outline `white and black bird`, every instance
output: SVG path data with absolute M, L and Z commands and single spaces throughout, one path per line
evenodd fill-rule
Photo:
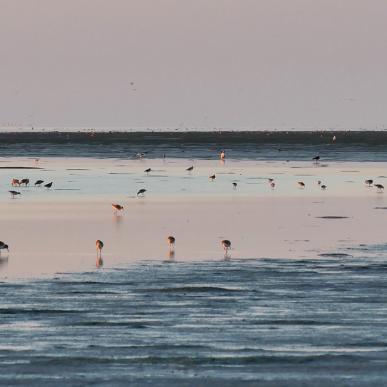
M 238 188 L 237 187 L 237 183 L 235 182 L 232 183 L 234 189 Z
M 318 163 L 319 159 L 320 161 L 320 156 L 318 155 L 312 158 L 312 160 L 316 162 L 314 163 Z
M 147 190 L 143 188 L 144 189 L 140 189 L 137 193 L 137 196 L 141 196 L 139 195 L 144 196 L 145 196 L 145 193 Z
M 101 257 L 101 253 L 104 246 L 104 243 L 100 240 L 96 240 L 96 246 L 97 256 Z
M 209 179 L 212 181 L 214 181 L 216 179 L 216 175 L 214 174 L 210 176 L 209 175 Z
M 304 187 L 305 189 L 305 183 L 301 181 L 298 182 L 299 187 L 303 189 Z
M 20 181 L 20 185 L 23 184 L 26 186 L 29 184 L 30 180 L 27 178 L 25 178 Z
M 326 190 L 327 188 L 327 186 L 323 184 L 322 186 L 321 184 L 321 190 Z
M 231 241 L 229 240 L 225 240 L 227 239 L 221 241 L 221 245 L 222 245 L 224 249 L 226 254 L 228 253 L 228 251 L 231 247 Z
M 371 187 L 373 183 L 373 180 L 371 179 L 366 179 L 365 182 L 366 185 L 368 185 L 368 187 Z
M 10 193 L 12 198 L 15 198 L 15 196 L 20 195 L 21 195 L 21 193 L 17 191 L 11 190 L 8 192 Z
M 379 192 L 383 192 L 384 190 L 384 186 L 381 184 L 374 184 L 374 187 L 376 187 L 378 191 Z
M 7 250 L 9 253 L 9 246 L 5 243 L 1 241 L 0 242 L 0 257 L 1 255 L 1 251 L 3 250 Z
M 173 250 L 175 245 L 176 240 L 174 236 L 168 236 L 167 239 L 167 243 L 169 244 L 170 250 Z

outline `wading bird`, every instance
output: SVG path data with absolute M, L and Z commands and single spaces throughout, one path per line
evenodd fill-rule
M 321 185 L 321 189 L 324 190 L 326 190 L 327 186 L 325 185 Z
M 48 188 L 48 189 L 52 187 L 53 183 L 54 182 L 52 182 L 45 184 L 44 187 Z
M 13 186 L 20 186 L 21 183 L 20 183 L 19 179 L 14 179 L 16 178 L 12 179 L 11 184 Z
M 367 179 L 366 181 L 365 179 L 365 184 L 369 186 L 367 187 L 371 187 L 372 183 L 373 185 L 373 180 L 371 179 Z
M 317 183 L 320 187 L 322 183 L 321 180 L 318 180 Z
M 169 243 L 170 250 L 173 250 L 175 245 L 175 237 L 171 236 L 168 236 L 167 241 L 168 245 Z
M 9 248 L 7 244 L 1 241 L 0 242 L 0 257 L 1 255 L 1 250 L 7 250 L 9 253 Z
M 26 179 L 22 179 L 20 182 L 20 185 L 23 184 L 26 186 L 28 185 L 30 180 L 28 178 L 24 178 Z
M 41 186 L 41 184 L 45 181 L 41 180 L 37 180 L 34 185 L 37 186 Z
M 149 168 L 144 171 L 144 172 L 148 174 L 149 174 L 149 172 L 153 171 L 151 170 L 153 169 Z
M 374 186 L 377 188 L 378 192 L 383 192 L 384 190 L 384 186 L 381 184 L 375 184 Z
M 214 181 L 216 177 L 216 175 L 214 174 L 210 176 L 209 175 L 209 179 L 212 181 Z
M 125 208 L 121 205 L 117 204 L 111 204 L 113 209 L 115 212 L 116 214 L 117 212 L 118 211 L 123 211 L 124 209 Z
M 21 195 L 21 193 L 17 191 L 11 190 L 8 192 L 10 193 L 12 198 L 15 198 L 15 196 L 20 195 Z
M 186 171 L 187 171 L 191 172 L 194 168 L 195 167 L 191 166 L 187 168 L 186 167 Z
M 228 251 L 231 247 L 231 243 L 230 240 L 223 240 L 222 239 L 221 244 L 223 247 L 225 251 L 226 256 L 228 252 Z
M 271 188 L 274 189 L 275 189 L 275 183 L 273 180 L 270 184 Z
M 225 159 L 225 152 L 223 149 L 220 154 L 220 159 L 223 160 Z
M 145 196 L 145 192 L 148 190 L 145 189 L 141 189 L 137 192 L 137 196 L 142 195 L 140 196 Z
M 300 188 L 305 188 L 305 183 L 301 181 L 299 181 L 298 184 Z
M 101 259 L 101 253 L 104 246 L 104 243 L 100 240 L 96 240 L 96 245 L 97 257 L 99 256 Z

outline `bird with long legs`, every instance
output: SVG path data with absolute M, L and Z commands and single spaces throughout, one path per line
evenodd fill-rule
M 140 197 L 145 197 L 145 193 L 147 190 L 143 188 L 144 189 L 140 189 L 137 193 L 137 197 L 142 196 Z
M 47 187 L 45 188 L 50 189 L 52 187 L 53 183 L 54 182 L 51 182 L 44 185 L 44 187 Z
M 20 186 L 21 183 L 19 179 L 13 178 L 11 182 L 11 185 L 14 186 Z
M 192 172 L 194 168 L 194 166 L 191 166 L 185 169 L 187 170 L 185 171 Z
M 381 184 L 374 184 L 374 187 L 376 187 L 378 192 L 380 193 L 384 191 L 384 186 Z
M 174 236 L 168 236 L 167 238 L 167 242 L 169 245 L 170 251 L 174 251 L 175 244 L 176 240 Z
M 28 185 L 30 181 L 28 178 L 25 178 L 20 181 L 20 185 L 24 184 L 25 186 L 29 186 Z
M 97 253 L 96 262 L 96 266 L 99 267 L 103 266 L 102 254 L 102 250 L 104 246 L 104 243 L 100 240 L 96 240 L 96 249 Z
M 44 181 L 42 180 L 37 180 L 34 184 L 35 186 L 40 187 L 41 185 Z
M 312 160 L 317 164 L 319 162 L 320 158 L 320 156 L 318 155 L 312 158 Z
M 8 192 L 11 194 L 11 198 L 14 199 L 17 195 L 21 195 L 21 193 L 17 191 L 11 190 Z
M 151 168 L 147 168 L 144 172 L 148 175 L 152 170 Z
M 367 179 L 366 178 L 365 183 L 368 187 L 371 187 L 373 183 L 373 180 L 371 179 Z
M 299 181 L 298 184 L 300 188 L 304 189 L 305 187 L 305 183 L 301 181 Z
M 9 246 L 5 243 L 1 241 L 0 242 L 0 257 L 1 255 L 1 251 L 3 250 L 7 250 L 8 253 L 9 251 Z
M 225 258 L 229 257 L 228 256 L 228 252 L 231 248 L 231 241 L 226 239 L 221 241 L 221 244 L 225 252 Z

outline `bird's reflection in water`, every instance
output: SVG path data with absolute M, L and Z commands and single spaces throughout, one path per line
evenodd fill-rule
M 0 270 L 5 269 L 8 265 L 8 257 L 0 257 Z
M 231 253 L 230 255 L 227 251 L 224 255 L 224 261 L 230 261 L 231 259 Z
M 99 268 L 103 267 L 104 262 L 103 261 L 102 257 L 98 256 L 97 255 L 96 262 L 96 267 Z
M 119 214 L 115 213 L 112 218 L 113 222 L 114 223 L 118 225 L 122 222 L 123 218 L 124 217 Z
M 169 250 L 167 254 L 167 259 L 166 257 L 165 263 L 170 263 L 175 262 L 175 251 L 173 250 Z

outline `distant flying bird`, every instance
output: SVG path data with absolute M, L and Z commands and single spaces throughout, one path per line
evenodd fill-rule
M 298 184 L 300 188 L 305 188 L 305 183 L 301 181 L 299 181 Z
M 191 172 L 194 168 L 195 167 L 191 166 L 187 168 L 186 167 L 186 171 L 187 171 Z
M 325 185 L 321 185 L 321 189 L 324 190 L 326 190 L 327 186 Z
M 214 174 L 210 176 L 209 175 L 209 179 L 212 181 L 214 181 L 214 180 L 216 177 L 216 175 Z
M 1 255 L 1 250 L 5 250 L 9 251 L 9 248 L 7 244 L 1 241 L 0 242 L 0 257 Z
M 17 191 L 11 190 L 8 192 L 10 193 L 12 198 L 15 198 L 15 196 L 20 195 L 21 195 L 21 193 Z
M 45 183 L 44 187 L 49 188 L 51 188 L 53 184 L 53 182 L 51 182 L 46 184 Z
M 119 211 L 123 211 L 124 209 L 125 208 L 121 205 L 117 204 L 112 204 L 112 208 L 116 211 L 115 212 Z
M 171 236 L 168 236 L 167 241 L 168 245 L 169 243 L 170 250 L 173 250 L 174 248 L 175 242 L 175 240 L 176 242 L 175 237 Z
M 381 184 L 374 184 L 374 185 L 377 189 L 379 192 L 380 192 L 384 191 L 384 186 Z
M 101 257 L 101 253 L 104 246 L 104 244 L 101 240 L 97 240 L 96 243 L 97 257 L 99 254 L 99 257 Z
M 148 173 L 152 171 L 152 170 L 153 169 L 149 168 L 144 171 L 144 172 L 148 174 Z
M 14 179 L 16 178 L 12 179 L 11 184 L 13 186 L 20 186 L 21 182 L 20 183 L 19 179 Z
M 23 184 L 26 186 L 28 185 L 30 180 L 28 178 L 24 178 L 26 179 L 22 179 L 20 182 L 20 185 Z
M 366 181 L 365 179 L 365 184 L 369 185 L 367 186 L 370 187 L 371 187 L 372 183 L 373 185 L 373 180 L 371 179 L 367 179 Z
M 228 250 L 231 248 L 231 244 L 230 240 L 223 240 L 222 239 L 221 244 L 223 247 L 227 255 Z
M 232 183 L 234 189 L 238 188 L 237 187 L 237 183 L 235 182 Z
M 41 186 L 41 184 L 45 181 L 41 180 L 37 180 L 34 185 L 37 186 Z
M 318 155 L 314 157 L 313 157 L 312 161 L 313 159 L 316 163 L 320 160 L 320 156 Z
M 146 196 L 144 195 L 147 190 L 145 189 L 141 189 L 137 192 L 137 196 L 141 195 L 142 196 Z
M 225 159 L 225 152 L 223 149 L 220 154 L 220 159 L 223 160 Z

